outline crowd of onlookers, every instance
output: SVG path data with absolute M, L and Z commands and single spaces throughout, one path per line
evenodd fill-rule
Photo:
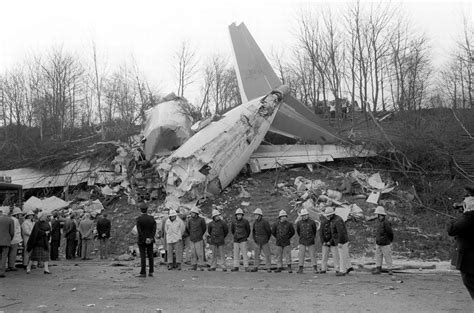
M 93 240 L 97 239 L 99 243 L 100 258 L 105 260 L 108 256 L 108 242 L 110 235 L 111 223 L 106 214 L 98 214 L 93 216 L 88 213 L 82 213 L 78 215 L 74 213 L 61 214 L 57 213 L 52 214 L 38 210 L 31 210 L 24 212 L 18 207 L 11 206 L 8 213 L 0 211 L 0 277 L 5 277 L 5 273 L 11 271 L 17 271 L 19 267 L 26 270 L 27 275 L 41 264 L 43 268 L 44 274 L 50 274 L 49 261 L 59 259 L 61 245 L 67 259 L 81 258 L 88 261 L 93 250 Z M 16 264 L 18 259 L 22 259 L 20 266 Z

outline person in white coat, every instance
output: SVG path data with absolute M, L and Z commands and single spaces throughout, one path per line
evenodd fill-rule
M 23 255 L 23 264 L 26 269 L 26 265 L 27 266 L 30 259 L 30 252 L 27 251 L 26 246 L 28 242 L 30 236 L 35 223 L 34 219 L 35 215 L 33 211 L 31 210 L 30 210 L 26 212 L 24 221 L 21 225 L 21 230 L 24 244 Z
M 167 254 L 168 270 L 172 270 L 174 268 L 181 271 L 181 266 L 183 255 L 183 242 L 182 238 L 185 231 L 185 225 L 181 218 L 177 218 L 177 212 L 174 210 L 169 210 L 169 217 L 165 223 L 165 230 L 167 246 Z M 173 251 L 176 256 L 176 264 L 174 263 L 173 258 Z

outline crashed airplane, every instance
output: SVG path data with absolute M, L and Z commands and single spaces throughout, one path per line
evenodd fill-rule
M 158 160 L 157 169 L 163 180 L 167 195 L 166 206 L 174 208 L 193 205 L 207 194 L 217 194 L 230 184 L 246 163 L 250 162 L 253 171 L 301 162 L 309 162 L 328 161 L 341 155 L 346 157 L 368 155 L 362 151 L 342 153 L 340 148 L 324 149 L 324 145 L 337 143 L 339 139 L 331 127 L 289 93 L 289 88 L 283 85 L 244 24 L 237 25 L 231 24 L 229 29 L 235 60 L 236 71 L 243 104 L 226 113 L 222 119 L 212 122 L 194 135 L 169 156 Z M 267 149 L 260 145 L 268 131 L 314 145 L 313 154 L 303 158 L 300 152 L 295 151 L 287 158 L 281 158 L 281 149 Z M 279 156 L 282 164 L 268 160 Z

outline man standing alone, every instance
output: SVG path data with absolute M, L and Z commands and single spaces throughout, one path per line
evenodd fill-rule
M 99 241 L 100 259 L 107 259 L 108 257 L 108 241 L 110 237 L 111 225 L 111 221 L 107 218 L 107 214 L 103 213 L 97 222 L 96 229 L 97 227 L 97 232 Z
M 389 275 L 392 275 L 392 259 L 391 244 L 394 237 L 392 228 L 390 224 L 386 218 L 386 213 L 384 207 L 378 206 L 375 211 L 375 214 L 377 214 L 378 220 L 378 224 L 376 230 L 376 249 L 375 253 L 376 259 L 376 267 L 372 273 L 375 274 L 381 274 L 382 270 L 382 261 L 384 257 L 387 267 Z
M 174 210 L 170 210 L 168 219 L 166 221 L 165 226 L 165 230 L 167 246 L 167 254 L 168 270 L 171 270 L 176 267 L 177 270 L 181 270 L 182 261 L 183 255 L 183 235 L 185 231 L 185 225 L 181 218 L 177 217 L 177 212 Z M 173 252 L 175 253 L 176 261 L 177 265 L 173 262 Z
M 148 205 L 146 203 L 142 203 L 139 205 L 142 214 L 136 219 L 136 223 L 138 236 L 138 244 L 140 255 L 141 264 L 141 268 L 140 273 L 138 277 L 146 277 L 146 259 L 148 256 L 149 266 L 149 276 L 152 278 L 154 271 L 153 244 L 155 240 L 155 236 L 157 227 L 155 219 L 151 216 L 147 214 L 148 209 Z

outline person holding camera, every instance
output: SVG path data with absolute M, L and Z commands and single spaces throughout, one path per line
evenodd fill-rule
M 473 300 L 474 300 L 474 196 L 467 196 L 462 203 L 463 214 L 456 219 L 451 221 L 448 227 L 447 231 L 450 236 L 454 236 L 456 239 L 456 249 L 452 259 L 452 263 L 457 269 L 461 271 L 461 276 L 464 284 Z

